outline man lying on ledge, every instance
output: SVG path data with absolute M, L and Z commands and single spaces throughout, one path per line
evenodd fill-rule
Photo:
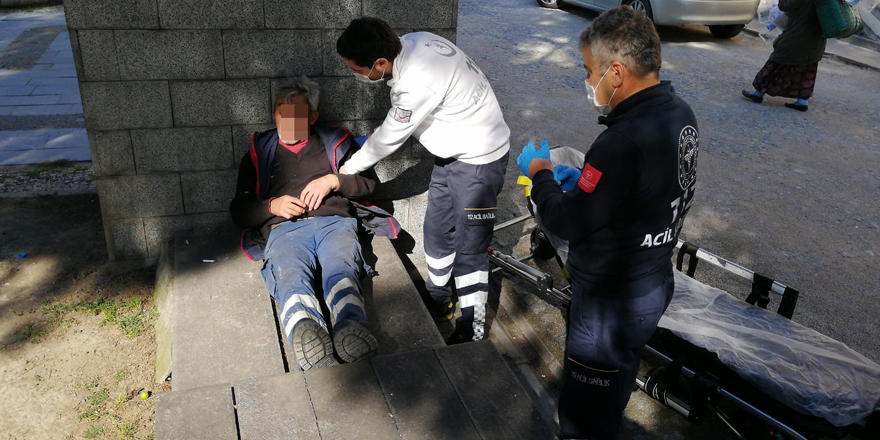
M 361 279 L 366 273 L 358 237 L 359 222 L 373 233 L 394 238 L 400 227 L 388 213 L 366 202 L 356 203 L 375 189 L 375 175 L 339 175 L 338 170 L 359 147 L 346 129 L 316 124 L 320 92 L 317 84 L 303 76 L 276 93 L 273 111 L 276 129 L 254 133 L 250 150 L 241 160 L 235 196 L 229 210 L 235 224 L 246 229 L 242 237 L 242 250 L 253 260 L 264 259 L 262 274 L 269 292 L 278 304 L 280 323 L 293 348 L 301 370 L 337 364 L 334 351 L 343 362 L 353 362 L 376 355 L 378 343 L 369 330 L 361 290 Z M 315 289 L 320 281 L 330 320 L 326 320 Z

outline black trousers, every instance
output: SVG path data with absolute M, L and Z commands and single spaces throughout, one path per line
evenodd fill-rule
M 618 438 L 624 411 L 632 393 L 639 368 L 642 350 L 654 332 L 661 317 L 671 301 L 674 289 L 674 279 L 671 271 L 667 277 L 651 284 L 644 283 L 610 288 L 599 288 L 574 284 L 570 310 L 563 383 L 558 410 L 562 439 L 614 440 Z
M 507 154 L 496 161 L 482 165 L 472 165 L 457 160 L 437 159 L 433 169 L 428 195 L 428 202 L 423 229 L 426 258 L 430 276 L 425 284 L 439 311 L 448 306 L 452 300 L 452 291 L 450 285 L 454 283 L 462 315 L 456 323 L 456 329 L 460 334 L 481 341 L 486 335 L 485 322 L 488 293 L 489 265 L 487 251 L 492 239 L 494 226 L 496 222 L 497 197 L 503 186 L 508 158 Z

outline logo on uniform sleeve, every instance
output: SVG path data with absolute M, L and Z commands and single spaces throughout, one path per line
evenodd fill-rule
M 696 172 L 699 143 L 699 136 L 697 130 L 693 127 L 688 125 L 684 127 L 680 135 L 679 142 L 679 153 L 678 176 L 681 189 L 686 189 L 693 184 L 696 178 Z
M 578 187 L 587 193 L 593 193 L 598 183 L 602 173 L 587 163 L 584 168 L 578 182 Z
M 412 111 L 410 110 L 405 110 L 399 107 L 395 108 L 394 119 L 399 122 L 404 123 L 408 123 L 411 121 Z

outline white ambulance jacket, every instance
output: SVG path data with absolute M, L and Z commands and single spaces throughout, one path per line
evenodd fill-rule
M 502 157 L 508 152 L 510 131 L 504 120 L 499 104 L 486 77 L 473 61 L 460 49 L 444 38 L 427 32 L 418 32 L 401 36 L 402 50 L 393 63 L 393 79 L 387 83 L 391 88 L 391 107 L 382 125 L 376 130 L 359 151 L 344 164 L 348 173 L 357 173 L 368 169 L 395 151 L 412 135 L 431 153 L 442 158 L 454 158 L 463 162 L 477 165 L 490 163 Z

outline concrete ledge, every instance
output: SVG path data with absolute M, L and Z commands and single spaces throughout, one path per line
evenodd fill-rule
M 418 351 L 375 358 L 371 363 L 381 385 L 402 439 L 434 440 L 480 440 L 479 435 L 465 408 L 448 379 L 435 354 L 432 350 Z M 490 373 L 484 369 L 483 374 Z
M 205 230 L 190 234 L 182 234 L 175 240 L 173 298 L 173 390 L 184 390 L 225 383 L 233 383 L 253 378 L 274 376 L 285 372 L 273 309 L 260 273 L 261 265 L 248 260 L 239 249 L 239 231 L 233 229 Z
M 307 440 L 320 440 L 315 414 L 305 382 L 304 377 L 301 373 L 293 373 L 264 378 L 253 379 L 235 384 L 234 388 L 237 416 L 239 423 L 241 440 L 286 440 L 290 439 Z
M 305 378 L 320 430 L 322 439 L 394 439 L 399 438 L 394 418 L 388 407 L 381 388 L 369 362 L 360 362 L 352 364 L 315 369 L 305 373 Z
M 162 383 L 170 376 L 172 369 L 172 313 L 173 263 L 173 251 L 169 245 L 160 255 L 157 261 L 156 274 L 156 279 L 153 297 L 153 302 L 159 314 L 155 327 L 157 343 L 155 372 L 154 379 L 156 383 Z
M 435 351 L 443 368 L 468 411 L 483 439 L 519 439 L 524 440 L 555 439 L 555 435 L 550 432 L 547 424 L 541 417 L 512 372 L 493 346 L 491 340 L 458 345 Z
M 373 252 L 377 260 L 373 261 L 366 257 L 378 275 L 364 283 L 365 291 L 370 292 L 365 298 L 371 331 L 379 341 L 379 353 L 383 355 L 418 350 L 426 348 L 443 348 L 445 344 L 400 258 L 397 254 L 389 239 L 382 237 L 374 237 L 372 244 Z
M 228 385 L 222 385 L 181 392 L 175 392 L 156 395 L 156 408 L 155 439 L 160 440 L 185 440 L 200 439 L 223 440 L 238 440 L 236 421 L 232 390 Z

